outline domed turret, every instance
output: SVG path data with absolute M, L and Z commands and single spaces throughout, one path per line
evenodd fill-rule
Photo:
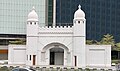
M 80 8 L 75 12 L 73 21 L 74 25 L 73 23 L 74 29 L 74 35 L 77 36 L 86 36 L 86 30 L 85 32 L 86 26 L 86 24 L 85 13 L 81 10 L 81 6 L 79 4 L 78 8 Z M 78 31 L 78 29 L 79 29 L 79 30 Z
M 74 19 L 85 18 L 85 13 L 81 10 L 81 6 L 79 4 L 78 9 L 74 14 Z
M 35 13 L 35 9 L 34 6 L 32 10 L 28 15 L 28 20 L 26 21 L 38 21 L 38 16 L 36 12 Z
M 38 16 L 36 12 L 35 13 L 35 8 L 33 7 L 32 11 L 28 14 L 27 25 L 27 36 L 37 36 L 38 34 L 38 29 L 39 25 Z

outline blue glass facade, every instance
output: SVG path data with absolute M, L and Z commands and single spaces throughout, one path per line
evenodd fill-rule
M 87 32 L 86 31 L 87 39 L 98 40 L 100 40 L 104 34 L 108 34 L 106 33 L 112 34 L 117 42 L 120 42 L 120 27 L 119 29 L 120 25 L 120 0 L 56 0 L 56 23 L 58 23 L 58 25 L 68 25 L 66 24 L 61 24 L 64 23 L 72 23 L 73 21 L 73 15 L 76 10 L 77 10 L 77 6 L 80 4 L 86 15 L 86 23 L 87 21 L 86 26 L 87 24 L 86 28 Z

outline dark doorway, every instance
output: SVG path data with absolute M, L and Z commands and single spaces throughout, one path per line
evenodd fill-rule
M 50 65 L 63 65 L 64 63 L 64 50 L 61 48 L 53 48 L 51 49 L 50 50 Z
M 33 55 L 33 65 L 35 65 L 36 59 L 36 55 Z
M 55 53 L 56 52 L 50 52 L 50 65 L 54 65 Z

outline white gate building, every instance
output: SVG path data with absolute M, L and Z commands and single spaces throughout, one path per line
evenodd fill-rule
M 27 24 L 26 23 L 27 29 L 27 44 L 25 45 L 9 45 L 9 50 L 8 55 L 9 55 L 8 59 L 8 63 L 11 64 L 15 64 L 34 65 L 54 65 L 73 66 L 81 67 L 92 66 L 106 66 L 110 67 L 111 65 L 111 46 L 109 45 L 87 45 L 85 44 L 86 38 L 86 24 L 85 13 L 81 10 L 81 6 L 79 4 L 79 7 L 77 11 L 75 12 L 73 22 L 73 26 L 59 26 L 47 27 L 49 26 L 43 27 L 39 27 L 38 15 L 37 14 L 34 7 L 32 10 L 28 15 Z

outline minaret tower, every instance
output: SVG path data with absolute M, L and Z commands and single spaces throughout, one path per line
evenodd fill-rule
M 38 27 L 38 16 L 36 12 L 34 6 L 32 10 L 28 15 L 27 24 L 27 36 L 30 36 L 35 35 L 33 36 L 37 35 L 39 25 Z
M 37 60 L 37 44 L 38 40 L 37 42 L 38 38 L 38 31 L 39 27 L 38 22 L 38 16 L 36 12 L 34 6 L 32 10 L 28 15 L 27 24 L 27 39 L 26 48 L 27 46 L 26 51 L 26 64 L 29 65 L 37 65 L 36 58 Z M 31 40 L 32 40 L 32 41 L 31 42 Z
M 74 31 L 75 35 L 79 35 L 79 36 L 85 36 L 86 31 L 85 31 L 86 28 L 85 27 L 86 27 L 86 19 L 85 19 L 85 13 L 81 10 L 81 6 L 80 5 L 78 6 L 78 10 L 75 12 L 75 14 L 74 14 L 74 19 L 73 19 L 74 26 L 75 28 L 74 29 L 75 31 Z M 80 29 L 78 30 L 78 29 Z M 76 30 L 75 29 L 76 29 Z
M 86 35 L 86 24 L 85 13 L 81 10 L 81 6 L 79 4 L 78 9 L 74 14 L 73 25 L 73 30 L 74 34 L 73 32 L 74 40 L 74 56 L 76 57 L 72 58 L 75 60 L 74 64 L 76 65 L 74 66 L 85 67 L 85 55 L 86 57 L 85 52 L 85 43 L 86 37 L 85 39 Z

